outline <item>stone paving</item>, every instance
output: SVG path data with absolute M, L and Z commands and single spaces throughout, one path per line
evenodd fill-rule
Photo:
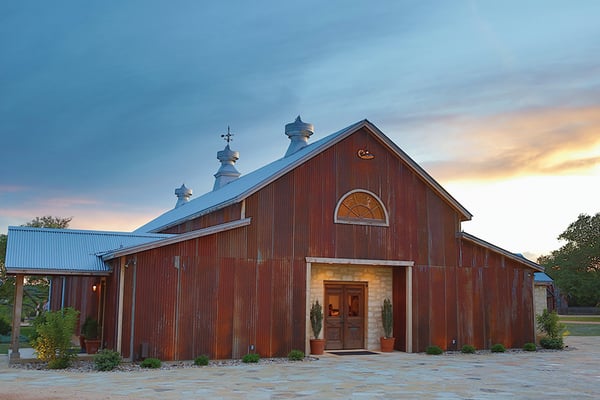
M 8 368 L 6 356 L 0 360 L 0 399 L 56 399 L 60 398 L 107 399 L 141 398 L 148 399 L 286 399 L 290 398 L 323 399 L 396 399 L 400 398 L 419 399 L 590 399 L 600 397 L 600 337 L 567 337 L 565 342 L 569 347 L 566 351 L 542 352 L 481 353 L 473 355 L 453 354 L 434 356 L 396 352 L 387 354 L 356 356 L 342 356 L 326 355 L 313 362 L 215 367 L 202 367 L 134 372 L 100 372 L 86 373 Z

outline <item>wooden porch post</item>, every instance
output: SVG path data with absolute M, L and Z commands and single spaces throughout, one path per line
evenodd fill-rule
M 23 294 L 24 275 L 17 273 L 15 281 L 15 297 L 14 301 L 13 314 L 11 348 L 12 352 L 11 353 L 10 359 L 20 359 L 19 347 L 20 325 L 22 312 Z

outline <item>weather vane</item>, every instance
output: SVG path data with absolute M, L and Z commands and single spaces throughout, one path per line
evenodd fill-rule
M 225 139 L 228 144 L 233 140 L 232 137 L 235 134 L 230 133 L 230 126 L 228 126 L 227 133 L 228 134 L 222 134 L 221 137 Z

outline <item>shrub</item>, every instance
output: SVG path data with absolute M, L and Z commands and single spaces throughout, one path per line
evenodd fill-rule
M 140 366 L 143 368 L 154 368 L 152 369 L 160 368 L 162 363 L 160 362 L 162 361 L 156 358 L 146 358 L 141 362 Z
M 304 359 L 305 355 L 301 350 L 291 350 L 288 355 L 288 359 L 292 361 L 300 361 Z
M 98 321 L 90 316 L 87 316 L 82 326 L 81 330 L 82 335 L 84 335 L 86 339 L 97 339 L 98 337 Z
M 69 307 L 62 310 L 54 311 L 45 313 L 43 318 L 36 319 L 35 326 L 37 335 L 36 339 L 32 342 L 32 346 L 37 352 L 39 359 L 48 362 L 48 368 L 56 369 L 68 367 L 72 359 L 76 357 L 76 353 L 70 351 L 71 343 L 71 337 L 74 333 L 79 311 Z
M 561 337 L 554 338 L 547 336 L 546 336 L 540 339 L 540 345 L 545 349 L 549 349 L 562 350 L 564 347 L 563 338 Z
M 243 362 L 246 363 L 257 363 L 260 359 L 260 355 L 256 353 L 247 353 L 242 359 Z
M 476 348 L 474 346 L 466 344 L 462 347 L 461 352 L 467 354 L 473 354 L 476 352 Z
M 384 331 L 384 338 L 388 338 L 392 337 L 393 320 L 393 316 L 392 305 L 390 299 L 386 298 L 383 303 L 381 310 L 382 319 L 382 323 Z
M 565 325 L 559 322 L 559 318 L 558 314 L 554 311 L 550 312 L 545 308 L 542 313 L 536 316 L 537 326 L 540 331 L 545 334 L 549 337 L 554 339 L 561 337 L 565 329 Z
M 443 354 L 443 350 L 438 346 L 432 345 L 434 346 L 428 346 L 426 349 L 426 354 L 431 355 L 438 355 Z
M 494 344 L 491 348 L 491 352 L 497 353 L 501 353 L 506 351 L 506 349 L 504 345 L 499 343 L 498 344 Z
M 11 326 L 4 318 L 0 317 L 0 335 L 6 335 L 10 334 L 12 329 Z
M 536 347 L 535 343 L 525 343 L 524 347 L 522 348 L 526 351 L 536 351 L 537 349 L 537 345 Z
M 110 371 L 117 367 L 121 362 L 121 356 L 118 352 L 106 349 L 105 349 L 97 353 L 94 357 L 95 369 L 101 371 Z
M 209 364 L 209 357 L 205 355 L 202 355 L 194 359 L 194 365 L 201 366 L 205 366 Z
M 316 301 L 311 307 L 310 313 L 310 317 L 311 325 L 313 333 L 315 339 L 318 339 L 320 333 L 322 329 L 322 324 L 323 318 L 322 307 L 317 299 Z

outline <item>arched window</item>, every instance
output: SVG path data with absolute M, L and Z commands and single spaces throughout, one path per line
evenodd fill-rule
M 388 226 L 389 224 L 387 211 L 379 198 L 375 194 L 365 190 L 357 189 L 347 193 L 341 198 L 336 207 L 335 212 L 334 222 L 339 223 L 367 225 Z

